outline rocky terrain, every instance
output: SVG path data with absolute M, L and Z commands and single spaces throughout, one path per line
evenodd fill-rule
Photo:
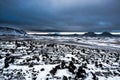
M 92 41 L 90 37 L 88 43 L 87 42 L 88 38 L 74 38 L 74 41 L 72 37 L 67 38 L 59 37 L 34 37 L 37 39 L 31 40 L 12 40 L 0 41 L 0 80 L 120 80 L 120 50 L 118 45 L 117 47 L 111 46 L 107 47 L 109 46 L 107 44 L 103 46 L 97 45 L 100 40 L 96 40 L 94 38 L 93 45 L 89 42 L 93 42 Z M 86 41 L 86 45 L 85 42 L 83 44 L 82 40 Z M 108 42 L 112 41 L 109 38 Z M 95 45 L 95 40 L 96 42 L 96 44 Z

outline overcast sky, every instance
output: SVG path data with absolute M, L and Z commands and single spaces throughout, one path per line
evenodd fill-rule
M 7 26 L 19 28 L 23 29 L 27 31 L 46 31 L 44 32 L 50 31 L 54 31 L 54 32 L 58 31 L 62 32 L 63 31 L 67 32 L 68 31 L 74 31 L 72 32 L 79 31 L 85 32 L 90 31 L 109 31 L 120 32 L 120 0 L 0 0 L 0 25 L 3 26 Z

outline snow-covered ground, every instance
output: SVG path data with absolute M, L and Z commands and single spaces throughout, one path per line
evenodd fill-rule
M 33 36 L 34 40 L 33 39 L 25 40 L 18 40 L 0 41 L 0 80 L 120 80 L 120 45 L 119 47 L 120 42 L 120 38 L 98 37 L 100 38 L 96 37 L 89 38 L 91 37 L 62 37 L 58 36 L 54 37 L 46 36 Z
M 120 37 L 71 37 L 57 36 L 53 37 L 55 36 L 36 36 L 38 37 L 34 36 L 34 39 L 40 39 L 49 40 L 53 40 L 63 42 L 75 43 L 79 44 L 77 43 L 82 44 L 84 44 L 96 46 L 96 45 L 101 46 L 103 46 L 106 47 L 104 46 L 109 47 L 107 46 L 111 47 L 120 48 L 119 44 L 120 46 Z

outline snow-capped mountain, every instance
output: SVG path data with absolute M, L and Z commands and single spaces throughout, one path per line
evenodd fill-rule
M 0 35 L 12 35 L 16 36 L 16 35 L 20 36 L 21 35 L 22 36 L 26 34 L 26 32 L 25 31 L 13 28 L 5 27 L 0 27 Z

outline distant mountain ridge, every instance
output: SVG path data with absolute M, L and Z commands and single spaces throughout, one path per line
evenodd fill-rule
M 57 33 L 49 34 L 34 34 L 32 35 L 41 36 L 76 36 L 79 37 L 77 36 L 85 37 L 83 36 L 88 37 L 120 37 L 120 35 L 114 35 L 109 32 L 102 32 L 101 34 L 97 34 L 94 32 L 87 32 L 83 34 L 76 34 L 78 33 L 72 34 L 55 34 Z
M 113 35 L 109 32 L 102 32 L 104 33 L 100 34 L 100 36 L 115 36 Z
M 98 37 L 96 36 L 101 37 L 110 37 L 115 36 L 117 35 L 113 35 L 109 32 L 102 32 L 101 34 L 97 34 L 94 32 L 88 32 L 84 34 L 83 35 L 83 36 L 87 36 L 90 37 L 88 36 L 93 37 Z
M 93 32 L 86 32 L 88 33 L 84 33 L 83 36 L 90 36 L 93 37 L 98 35 Z
M 0 27 L 0 35 L 18 35 L 18 36 L 22 35 L 22 36 L 28 33 L 25 32 L 25 31 L 18 29 L 7 27 Z

